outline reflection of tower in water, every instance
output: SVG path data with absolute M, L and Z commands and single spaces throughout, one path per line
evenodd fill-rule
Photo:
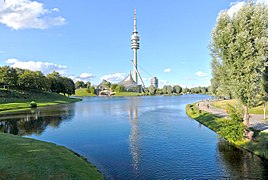
M 134 102 L 130 102 L 130 103 L 128 106 L 128 111 L 130 122 L 131 128 L 131 132 L 129 138 L 129 142 L 130 150 L 132 158 L 132 165 L 134 169 L 134 170 L 138 170 L 139 165 L 140 161 L 140 155 L 139 140 L 139 136 L 138 119 L 138 114 L 137 101 L 134 100 Z

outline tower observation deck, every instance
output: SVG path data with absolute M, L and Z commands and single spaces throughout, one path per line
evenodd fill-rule
M 138 83 L 137 66 L 137 51 L 139 48 L 139 40 L 140 40 L 137 30 L 137 23 L 136 12 L 136 8 L 134 11 L 134 28 L 131 38 L 131 50 L 132 48 L 134 53 L 133 60 L 134 69 L 133 72 L 133 80 L 137 83 Z

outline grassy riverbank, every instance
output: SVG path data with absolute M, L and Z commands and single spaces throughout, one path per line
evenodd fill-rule
M 236 100 L 232 99 L 233 100 L 224 100 L 213 102 L 211 105 L 217 108 L 223 109 L 225 110 L 229 110 L 230 106 L 234 107 L 236 103 Z M 263 114 L 263 104 L 260 104 L 256 107 L 250 108 L 249 111 L 250 114 Z M 266 113 L 267 115 L 268 111 L 268 108 L 267 108 Z M 266 108 L 267 106 L 268 107 L 268 103 L 266 103 Z
M 97 96 L 94 94 L 88 93 L 87 88 L 79 88 L 81 89 L 76 89 L 75 91 L 75 95 L 73 96 L 81 96 L 79 97 L 86 96 Z
M 193 104 L 186 106 L 186 112 L 188 116 L 196 120 L 209 128 L 219 134 L 220 130 L 220 128 L 224 126 L 224 119 L 222 118 L 217 117 L 213 115 L 203 111 L 199 111 L 197 107 Z M 256 131 L 255 132 L 254 139 L 251 141 L 239 141 L 232 143 L 251 152 L 255 154 L 265 158 L 268 159 L 268 134 L 262 134 Z
M 78 156 L 73 152 L 69 150 L 64 147 L 53 144 L 16 136 L 13 135 L 0 133 L 0 140 L 1 144 L 0 149 L 0 177 L 4 179 L 103 179 L 102 175 L 97 171 L 95 167 L 90 164 L 84 159 Z
M 38 107 L 60 104 L 65 104 L 80 101 L 80 99 L 74 98 L 70 98 L 60 94 L 47 92 L 32 91 L 16 90 L 12 90 L 0 89 L 0 114 L 1 112 L 14 111 L 21 110 L 30 108 L 30 102 L 34 101 L 36 102 Z

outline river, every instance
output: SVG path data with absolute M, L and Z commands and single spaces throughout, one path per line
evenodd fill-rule
M 186 104 L 209 98 L 207 95 L 184 95 L 182 96 L 159 96 L 137 97 L 86 97 L 80 102 L 72 104 L 54 106 L 13 113 L 3 114 L 0 115 L 0 131 L 54 143 L 67 147 L 84 156 L 102 172 L 106 179 L 221 179 L 225 178 L 238 179 L 268 179 L 268 161 L 260 158 L 244 150 L 238 149 L 219 137 L 216 133 L 187 116 L 185 112 L 185 108 Z

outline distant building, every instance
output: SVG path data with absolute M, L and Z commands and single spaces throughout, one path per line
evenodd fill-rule
M 150 80 L 151 84 L 152 85 L 156 88 L 158 88 L 158 81 L 157 77 L 154 77 Z

